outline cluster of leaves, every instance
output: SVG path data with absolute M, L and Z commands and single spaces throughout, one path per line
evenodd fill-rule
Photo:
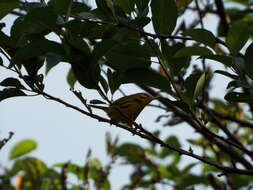
M 77 81 L 83 88 L 96 90 L 103 100 L 92 100 L 91 103 L 110 103 L 109 98 L 123 85 L 127 83 L 135 84 L 158 98 L 159 103 L 155 106 L 166 111 L 165 115 L 159 116 L 158 121 L 166 117 L 166 125 L 173 125 L 185 122 L 200 134 L 202 138 L 189 140 L 191 146 L 200 148 L 204 153 L 200 157 L 191 150 L 187 151 L 180 149 L 179 143 L 171 143 L 171 138 L 164 140 L 157 135 L 146 130 L 140 125 L 136 125 L 138 130 L 125 128 L 133 133 L 154 143 L 153 147 L 148 149 L 132 144 L 123 144 L 115 154 L 122 157 L 135 168 L 132 177 L 132 183 L 125 187 L 131 189 L 136 187 L 153 188 L 152 184 L 168 178 L 173 181 L 173 186 L 185 189 L 194 184 L 211 184 L 214 189 L 222 189 L 227 185 L 230 189 L 244 187 L 251 184 L 248 176 L 253 175 L 253 166 L 249 159 L 253 159 L 252 148 L 252 132 L 253 126 L 251 122 L 253 111 L 253 67 L 251 63 L 253 59 L 253 42 L 246 46 L 252 36 L 252 19 L 250 1 L 234 1 L 240 4 L 240 9 L 236 8 L 225 10 L 221 0 L 203 2 L 182 0 L 176 2 L 172 0 L 96 0 L 96 8 L 92 8 L 84 2 L 69 0 L 52 0 L 47 3 L 39 2 L 25 2 L 17 0 L 0 0 L 0 19 L 11 13 L 18 16 L 11 27 L 10 34 L 3 33 L 5 23 L 0 24 L 0 48 L 1 54 L 0 61 L 1 67 L 11 70 L 18 74 L 19 79 L 9 77 L 0 82 L 3 88 L 0 92 L 0 101 L 8 98 L 17 96 L 40 95 L 58 102 L 100 121 L 110 123 L 110 121 L 94 114 L 80 93 L 74 92 L 77 97 L 83 102 L 88 111 L 80 109 L 48 94 L 44 90 L 44 83 L 40 68 L 45 65 L 47 74 L 54 66 L 66 62 L 71 66 L 67 78 L 68 83 L 72 88 Z M 210 174 L 208 183 L 203 177 L 189 173 L 192 166 L 188 166 L 181 171 L 177 168 L 181 157 L 176 154 L 168 153 L 168 149 L 193 157 L 209 165 L 204 165 L 203 172 L 216 173 L 221 170 L 226 177 L 225 182 L 219 182 Z M 224 99 L 218 100 L 209 97 L 211 81 L 214 74 L 222 75 L 230 80 L 224 93 Z M 203 17 L 210 13 L 218 16 L 220 21 L 216 36 L 204 27 Z M 96 168 L 92 179 L 98 188 L 108 188 L 107 173 L 102 171 L 100 166 Z M 154 163 L 147 155 L 148 153 L 162 160 L 173 155 L 172 164 L 160 165 L 161 162 Z M 59 178 L 57 183 L 64 184 L 63 173 L 68 170 L 70 164 L 62 164 L 62 173 L 54 171 Z M 208 59 L 222 64 L 225 69 L 212 71 L 209 67 Z M 185 20 L 185 14 L 189 11 L 196 15 L 195 20 L 191 21 Z M 158 144 L 163 147 L 163 153 L 157 152 L 154 147 Z M 193 67 L 192 56 L 197 56 L 197 64 L 202 65 Z M 153 26 L 154 33 L 145 32 L 145 27 Z M 3 63 L 2 57 L 8 58 L 9 63 Z M 123 128 L 125 127 L 112 121 L 114 125 Z M 47 172 L 46 164 L 39 164 L 44 167 Z M 30 163 L 29 159 L 23 163 Z
M 13 163 L 12 168 L 0 168 L 5 171 L 0 175 L 0 189 L 9 190 L 16 189 L 32 190 L 36 189 L 47 190 L 53 189 L 58 190 L 85 190 L 90 188 L 107 190 L 111 190 L 111 184 L 108 178 L 118 163 L 122 165 L 130 165 L 134 168 L 131 174 L 130 183 L 123 186 L 122 189 L 134 189 L 140 187 L 147 189 L 155 189 L 160 186 L 176 189 L 191 189 L 197 185 L 201 187 L 216 186 L 221 188 L 226 186 L 222 180 L 218 180 L 211 174 L 207 175 L 206 169 L 197 174 L 191 170 L 198 164 L 194 163 L 179 167 L 182 160 L 180 156 L 176 153 L 163 148 L 159 148 L 155 145 L 151 143 L 146 147 L 142 147 L 136 144 L 130 143 L 118 144 L 117 139 L 113 140 L 108 134 L 106 144 L 107 154 L 110 160 L 108 164 L 103 165 L 101 161 L 97 158 L 91 157 L 92 153 L 88 151 L 83 165 L 78 165 L 70 162 L 64 163 L 57 163 L 49 167 L 41 159 L 28 155 L 31 152 L 37 149 L 37 143 L 31 139 L 26 139 L 19 142 L 12 148 L 9 154 L 9 158 Z M 234 180 L 237 188 L 250 184 L 249 177 L 245 176 L 238 178 L 230 178 Z M 166 141 L 177 146 L 181 146 L 179 140 L 174 136 L 169 136 Z

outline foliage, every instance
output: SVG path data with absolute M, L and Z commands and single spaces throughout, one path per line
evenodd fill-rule
M 95 9 L 83 1 L 65 0 L 38 1 L 30 2 L 19 0 L 0 0 L 0 19 L 13 14 L 16 19 L 11 25 L 10 33 L 3 33 L 6 23 L 0 23 L 0 68 L 9 70 L 16 74 L 16 77 L 11 76 L 0 82 L 0 101 L 14 97 L 39 95 L 64 105 L 94 119 L 119 127 L 134 134 L 138 137 L 148 140 L 149 148 L 131 143 L 119 144 L 108 140 L 107 153 L 112 162 L 105 166 L 97 159 L 91 159 L 89 153 L 85 166 L 79 166 L 72 163 L 57 164 L 51 168 L 37 158 L 27 156 L 28 153 L 36 148 L 36 142 L 28 139 L 15 146 L 10 153 L 10 159 L 14 159 L 14 165 L 1 175 L 0 188 L 14 189 L 11 180 L 17 176 L 22 189 L 87 189 L 91 180 L 97 189 L 110 189 L 109 176 L 112 164 L 119 158 L 133 166 L 130 184 L 125 185 L 122 189 L 156 189 L 158 184 L 176 189 L 193 189 L 204 186 L 214 189 L 251 189 L 253 172 L 252 133 L 253 98 L 252 35 L 252 1 L 232 0 L 225 3 L 221 0 L 209 1 L 167 0 L 97 0 Z M 184 123 L 196 131 L 201 137 L 188 140 L 189 150 L 183 149 L 175 135 L 165 138 L 159 135 L 162 131 L 150 131 L 140 124 L 133 121 L 132 129 L 116 120 L 97 115 L 90 104 L 114 104 L 111 99 L 116 91 L 121 91 L 124 85 L 129 83 L 137 86 L 157 99 L 153 106 L 164 111 L 164 115 L 157 115 L 157 122 L 166 121 L 162 124 L 166 127 Z M 84 104 L 85 108 L 80 108 L 46 92 L 44 78 L 50 70 L 62 62 L 68 63 L 71 67 L 68 73 L 67 80 L 75 96 Z M 213 75 L 219 75 L 229 80 L 226 91 L 222 93 L 224 98 L 216 99 L 211 96 Z M 217 16 L 219 20 L 217 31 L 208 31 L 205 18 L 209 13 Z M 78 82 L 83 89 L 97 91 L 97 97 L 92 100 L 85 99 L 80 91 L 74 90 Z M 182 168 L 182 155 L 194 158 L 195 162 Z M 81 184 L 69 185 L 66 180 L 69 174 L 74 175 Z M 224 69 L 218 70 L 212 66 L 213 62 L 221 63 Z M 201 166 L 196 174 L 190 170 L 197 164 Z M 1 149 L 9 139 L 4 139 L 0 144 Z M 147 32 L 147 27 L 152 27 L 154 32 Z M 188 14 L 192 14 L 192 20 L 186 18 Z M 46 68 L 45 74 L 41 68 Z M 48 36 L 55 36 L 53 40 Z

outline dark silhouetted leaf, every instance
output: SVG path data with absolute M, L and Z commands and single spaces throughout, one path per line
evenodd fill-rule
M 0 20 L 14 9 L 19 7 L 19 1 L 17 0 L 1 0 L 0 3 Z
M 57 54 L 49 52 L 49 53 L 46 54 L 46 74 L 55 66 L 64 59 L 62 55 Z
M 213 60 L 221 63 L 228 67 L 231 67 L 232 66 L 232 62 L 233 58 L 229 56 L 223 55 L 206 55 L 199 57 L 202 58 Z
M 156 33 L 161 34 L 167 35 L 171 34 L 174 29 L 176 25 L 177 19 L 177 8 L 174 0 L 152 0 L 151 2 L 152 20 L 154 29 Z
M 114 4 L 120 7 L 124 10 L 124 12 L 128 13 L 128 14 L 134 11 L 135 0 L 114 0 Z
M 230 29 L 229 29 L 226 40 L 226 44 L 228 47 L 231 53 L 234 54 L 238 53 L 242 48 L 248 40 L 249 36 L 249 29 L 246 23 L 234 23 Z
M 177 53 L 176 52 L 185 47 L 184 44 L 180 43 L 177 43 L 173 45 L 169 45 L 169 43 L 164 40 L 162 40 L 161 43 L 162 53 L 165 58 L 167 66 L 169 67 L 171 73 L 175 75 L 178 74 L 181 69 L 186 68 L 189 66 L 189 57 L 182 57 L 176 58 L 173 56 Z
M 0 91 L 0 102 L 5 99 L 13 97 L 22 96 L 26 96 L 26 94 L 22 91 L 18 89 L 14 88 L 6 88 Z
M 230 102 L 242 102 L 249 103 L 253 103 L 253 96 L 250 96 L 246 94 L 238 92 L 230 92 L 226 94 L 224 98 L 226 100 Z
M 204 29 L 190 29 L 183 33 L 183 35 L 187 36 L 191 36 L 195 41 L 202 43 L 212 48 L 214 48 L 214 47 L 216 43 L 216 39 L 214 35 L 209 31 Z
M 202 56 L 213 55 L 212 51 L 207 48 L 203 47 L 198 47 L 194 46 L 196 47 L 187 47 L 183 48 L 178 51 L 177 52 L 175 55 L 175 57 L 193 56 Z
M 244 61 L 245 67 L 245 71 L 249 74 L 252 79 L 253 77 L 253 66 L 252 62 L 253 58 L 253 43 L 251 43 L 249 47 L 247 49 L 245 55 L 245 63 Z
M 108 61 L 108 65 L 115 69 L 119 71 L 124 71 L 135 68 L 147 68 L 149 67 L 151 63 L 149 54 L 147 48 L 135 42 L 130 42 L 126 45 L 115 45 L 109 49 L 105 55 Z
M 136 83 L 136 84 L 148 86 L 157 88 L 166 92 L 171 93 L 171 89 L 169 80 L 162 76 L 158 73 L 153 70 L 143 69 L 133 69 L 135 70 L 130 70 L 126 72 L 122 73 L 119 74 L 119 80 L 121 84 L 128 83 Z
M 14 87 L 22 89 L 26 88 L 20 83 L 20 81 L 18 79 L 14 78 L 7 78 L 3 80 L 0 84 L 1 86 L 10 87 Z
M 48 52 L 60 55 L 64 55 L 64 51 L 61 46 L 61 45 L 53 41 L 51 41 L 44 39 L 46 40 L 38 40 L 34 41 L 19 49 L 16 53 L 14 59 L 16 61 L 22 61 L 33 57 L 40 56 L 45 56 Z

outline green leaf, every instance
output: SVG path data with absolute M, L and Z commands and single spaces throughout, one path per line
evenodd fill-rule
M 185 47 L 184 44 L 180 43 L 177 43 L 173 45 L 169 45 L 168 41 L 162 40 L 161 43 L 162 52 L 163 56 L 164 57 L 166 61 L 166 65 L 168 66 L 170 70 L 173 75 L 177 75 L 183 68 L 187 68 L 189 65 L 189 57 L 182 57 L 176 58 L 173 56 L 177 53 L 176 52 Z
M 41 8 L 37 8 L 31 9 L 25 17 L 25 22 L 26 20 L 27 24 L 31 24 L 34 28 L 35 27 L 47 29 L 56 33 L 61 32 L 59 22 L 59 18 L 57 15 L 54 11 L 52 7 L 39 7 Z
M 137 14 L 138 17 L 146 17 L 148 15 L 149 9 L 149 1 L 151 0 L 135 0 L 136 6 L 138 11 Z
M 26 175 L 27 179 L 27 180 L 31 180 L 35 176 L 44 176 L 45 173 L 48 172 L 48 169 L 45 163 L 37 158 L 33 157 L 24 157 L 26 158 L 21 158 L 16 160 L 10 172 L 12 176 L 16 176 L 20 171 L 24 173 Z
M 135 0 L 114 0 L 114 4 L 118 6 L 124 10 L 124 12 L 128 13 L 129 14 L 134 11 Z
M 152 87 L 157 88 L 166 92 L 171 93 L 171 88 L 169 80 L 162 76 L 160 74 L 153 70 L 145 69 L 132 69 L 134 70 L 129 70 L 126 72 L 122 73 L 118 73 L 119 75 L 119 80 L 121 84 L 130 83 L 135 83 L 141 85 L 149 86 Z
M 86 88 L 91 89 L 96 89 L 98 88 L 98 84 L 100 77 L 100 68 L 98 64 L 82 63 L 84 62 L 78 63 L 80 62 L 76 62 L 71 64 L 72 65 L 72 69 L 76 78 L 80 84 Z
M 177 148 L 181 147 L 181 144 L 176 136 L 172 135 L 170 136 L 165 139 L 165 143 L 171 145 L 175 147 L 179 147 Z M 160 158 L 165 158 L 172 154 L 174 154 L 176 153 L 172 151 L 167 148 L 162 148 L 160 154 Z
M 199 176 L 192 174 L 187 174 L 189 173 L 185 174 L 184 175 L 177 178 L 177 182 L 179 186 L 183 189 L 186 189 L 187 187 L 191 187 L 199 184 L 204 185 L 202 184 L 207 184 L 207 181 L 205 177 L 201 175 Z
M 5 49 L 6 48 L 9 46 L 10 46 L 10 41 L 11 41 L 10 37 L 6 35 L 6 34 L 1 31 L 0 32 L 0 46 Z
M 165 141 L 166 144 L 169 144 L 176 147 L 181 147 L 181 144 L 176 136 L 172 135 L 168 137 L 167 137 Z
M 57 43 L 53 41 L 50 41 L 45 39 L 43 40 L 39 40 L 33 41 L 25 46 L 19 49 L 16 53 L 14 57 L 14 60 L 17 61 L 22 61 L 33 57 L 40 56 L 44 56 L 49 53 L 52 53 L 60 55 L 64 55 L 64 51 L 60 44 Z
M 111 11 L 107 4 L 106 0 L 96 0 L 97 10 L 96 15 L 98 16 L 102 15 L 100 16 L 103 16 L 103 19 L 106 20 L 113 20 L 113 16 Z
M 232 66 L 232 62 L 233 58 L 229 56 L 223 55 L 205 55 L 200 57 L 201 58 L 208 59 L 219 62 L 223 64 L 227 67 L 231 67 Z
M 174 0 L 152 0 L 151 3 L 152 20 L 154 29 L 157 34 L 160 34 L 167 35 L 171 34 L 174 29 L 176 25 L 177 19 L 177 8 Z
M 245 71 L 249 74 L 252 79 L 253 77 L 253 66 L 252 62 L 253 58 L 253 43 L 251 43 L 249 47 L 247 49 L 245 54 L 245 58 L 244 61 L 245 59 L 244 65 L 245 63 Z
M 102 190 L 111 190 L 111 186 L 110 181 L 106 180 L 105 179 L 102 185 Z
M 1 0 L 0 3 L 0 20 L 14 9 L 19 7 L 19 1 L 17 0 Z
M 228 47 L 231 53 L 235 55 L 236 54 L 239 52 L 248 40 L 249 36 L 249 29 L 246 23 L 242 23 L 241 22 L 233 24 L 231 28 L 229 29 L 226 40 L 226 44 Z
M 4 100 L 5 99 L 13 97 L 22 96 L 26 96 L 26 94 L 22 91 L 18 89 L 14 88 L 6 88 L 0 91 L 0 102 Z
M 194 73 L 192 74 L 188 77 L 187 77 L 185 82 L 186 92 L 184 92 L 182 96 L 185 103 L 186 103 L 190 106 L 192 106 L 195 99 L 194 98 L 195 93 L 198 93 L 196 92 L 195 92 L 197 85 L 198 82 L 201 76 L 200 73 Z
M 205 73 L 203 73 L 198 80 L 194 91 L 193 99 L 195 99 L 200 95 L 205 84 L 205 81 L 206 77 Z
M 178 51 L 177 52 L 175 55 L 176 59 L 177 57 L 192 56 L 206 56 L 213 55 L 212 51 L 207 48 L 203 47 L 186 47 L 184 48 L 183 48 Z
M 230 102 L 242 102 L 249 103 L 253 103 L 253 96 L 250 96 L 247 94 L 236 92 L 230 92 L 226 94 L 224 98 L 226 100 Z
M 63 14 L 67 14 L 68 12 L 68 11 L 72 14 L 77 14 L 81 12 L 88 11 L 90 10 L 90 7 L 84 2 L 81 3 L 77 2 L 73 2 L 73 0 L 55 0 L 53 1 L 49 1 L 49 5 L 53 6 L 54 10 L 58 13 Z
M 119 88 L 120 84 L 119 77 L 117 76 L 119 76 L 115 71 L 114 73 L 110 70 L 112 69 L 108 69 L 107 71 L 107 75 L 109 87 L 112 95 L 113 95 L 115 91 Z
M 142 147 L 136 144 L 130 143 L 127 143 L 123 144 L 117 148 L 115 153 L 120 156 L 126 159 L 127 161 L 132 162 L 138 162 L 142 160 L 142 156 L 144 156 L 144 151 Z
M 77 80 L 72 69 L 70 69 L 67 75 L 67 81 L 70 87 L 73 88 Z
M 140 43 L 134 42 L 130 42 L 126 45 L 122 45 L 120 44 L 114 45 L 109 49 L 105 55 L 107 59 L 108 63 L 107 64 L 113 68 L 119 71 L 125 71 L 130 69 L 139 68 L 147 68 L 149 67 L 151 63 L 149 54 L 146 47 L 139 44 Z
M 49 71 L 60 62 L 63 61 L 64 58 L 63 55 L 61 55 L 49 52 L 49 53 L 46 54 L 46 73 L 47 75 Z
M 19 80 L 15 78 L 7 78 L 3 80 L 0 84 L 0 86 L 11 87 L 15 87 L 21 89 L 25 89 L 25 87 L 21 84 Z
M 34 150 L 35 148 L 36 150 L 37 144 L 34 140 L 30 139 L 26 139 L 24 140 L 23 140 L 14 145 L 14 146 L 11 150 L 9 156 L 9 157 L 11 160 L 17 158 L 30 152 Z
M 216 39 L 214 35 L 209 31 L 204 29 L 190 29 L 188 30 L 182 34 L 186 36 L 191 36 L 193 40 L 197 41 L 198 42 L 202 43 L 212 48 L 214 48 L 214 47 L 216 43 Z

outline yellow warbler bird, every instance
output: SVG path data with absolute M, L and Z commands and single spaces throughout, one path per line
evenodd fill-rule
M 112 120 L 118 122 L 127 124 L 128 126 L 132 126 L 132 124 L 146 105 L 150 103 L 154 98 L 154 97 L 146 93 L 137 93 L 132 95 L 123 97 L 119 99 L 114 102 L 108 107 L 99 106 L 95 105 L 89 105 L 92 107 L 104 110 L 111 119 Z

